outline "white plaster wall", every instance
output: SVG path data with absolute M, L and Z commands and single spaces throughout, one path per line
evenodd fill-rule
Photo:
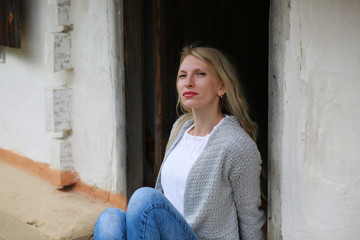
M 21 42 L 21 49 L 4 48 L 5 56 L 5 63 L 0 63 L 0 147 L 6 149 L 13 151 L 39 162 L 50 163 L 54 155 L 53 149 L 52 136 L 45 131 L 44 103 L 44 89 L 47 87 L 60 84 L 59 76 L 64 73 L 52 74 L 45 68 L 44 59 L 44 49 L 45 33 L 51 30 L 47 20 L 47 3 L 40 0 L 37 1 L 22 1 Z
M 74 27 L 72 32 L 74 79 L 72 83 L 74 100 L 73 101 L 73 132 L 72 136 L 73 148 L 73 155 L 75 162 L 75 168 L 80 174 L 82 181 L 112 191 L 117 191 L 125 195 L 126 190 L 125 157 L 125 121 L 123 87 L 123 81 L 117 82 L 117 77 L 122 78 L 122 69 L 118 69 L 117 61 L 123 61 L 116 51 L 116 44 L 122 45 L 122 42 L 115 42 L 115 27 L 120 28 L 121 32 L 122 22 L 115 22 L 114 16 L 121 12 L 114 12 L 114 1 L 82 0 L 84 1 L 72 1 L 71 11 Z M 123 101 L 116 104 L 116 87 L 121 89 L 120 97 Z M 120 124 L 119 130 L 117 125 Z
M 286 11 L 278 12 L 289 17 L 288 29 L 279 29 L 285 31 L 287 38 L 285 46 L 279 48 L 278 51 L 285 51 L 283 58 L 276 59 L 282 67 L 284 75 L 279 81 L 283 92 L 282 101 L 283 115 L 279 117 L 283 123 L 282 136 L 279 142 L 282 146 L 281 159 L 281 223 L 282 239 L 340 239 L 353 240 L 360 238 L 360 163 L 359 159 L 360 153 L 360 42 L 360 0 L 324 0 L 302 1 L 281 1 L 287 5 Z
M 121 32 L 122 22 L 116 22 L 121 12 L 115 12 L 114 3 L 121 4 L 121 0 L 111 1 L 83 0 L 71 1 L 71 16 L 73 27 L 71 34 L 71 59 L 74 70 L 52 73 L 47 69 L 44 60 L 45 34 L 54 30 L 50 22 L 47 1 L 41 0 L 22 1 L 22 49 L 5 48 L 6 63 L 0 65 L 0 147 L 16 152 L 38 162 L 51 163 L 56 158 L 55 154 L 56 140 L 53 134 L 45 131 L 45 99 L 44 92 L 46 87 L 69 87 L 73 89 L 73 102 L 72 106 L 73 128 L 69 139 L 72 143 L 72 154 L 75 168 L 83 182 L 125 195 L 126 190 L 124 112 L 122 68 L 121 41 L 116 43 L 115 31 L 117 27 Z

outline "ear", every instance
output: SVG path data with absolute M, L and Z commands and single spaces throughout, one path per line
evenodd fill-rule
M 222 85 L 218 90 L 218 94 L 217 92 L 218 96 L 222 97 L 220 96 L 222 96 L 226 93 L 226 89 L 224 85 Z

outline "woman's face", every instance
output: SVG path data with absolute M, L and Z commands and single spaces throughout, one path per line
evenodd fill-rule
M 199 59 L 191 55 L 187 55 L 179 67 L 177 83 L 177 90 L 180 97 L 181 101 L 184 106 L 193 110 L 202 109 L 213 109 L 219 108 L 219 103 L 220 99 L 219 96 L 221 96 L 225 93 L 226 89 L 222 85 L 217 77 L 215 70 L 210 66 Z

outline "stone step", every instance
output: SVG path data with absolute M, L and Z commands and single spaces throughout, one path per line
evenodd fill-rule
M 0 240 L 33 240 L 45 240 L 86 239 L 92 239 L 93 229 L 96 220 L 99 214 L 105 209 L 111 207 L 111 205 L 102 201 L 94 199 L 86 194 L 57 190 L 47 182 L 4 163 L 0 161 Z

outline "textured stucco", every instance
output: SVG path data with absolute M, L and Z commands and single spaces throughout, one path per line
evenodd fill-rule
M 45 131 L 45 88 L 55 86 L 61 85 L 61 79 L 56 77 L 64 73 L 54 74 L 47 70 L 44 61 L 45 33 L 50 31 L 51 27 L 48 25 L 47 16 L 47 3 L 39 0 L 37 1 L 21 1 L 21 49 L 3 48 L 5 55 L 5 63 L 0 64 L 0 80 L 1 84 L 0 91 L 0 147 L 6 149 L 10 150 L 39 162 L 50 163 L 52 158 L 54 158 L 54 147 L 51 135 Z
M 281 150 L 273 155 L 271 161 L 280 172 L 277 178 L 281 204 L 275 203 L 278 211 L 272 215 L 281 215 L 281 219 L 270 232 L 274 230 L 285 239 L 357 239 L 360 235 L 360 178 L 358 172 L 360 168 L 360 126 L 358 122 L 360 118 L 360 46 L 360 2 L 356 0 L 337 1 L 333 0 L 318 0 L 314 1 L 273 1 L 280 6 L 272 15 L 272 21 L 278 14 L 289 17 L 288 28 L 281 28 L 285 23 L 275 23 L 275 28 L 279 31 L 271 41 L 286 40 L 285 45 L 273 45 L 270 62 L 275 61 L 270 67 L 270 73 L 278 69 L 283 73 L 280 77 L 271 81 L 272 89 L 280 89 L 282 95 L 273 97 L 272 109 L 278 109 L 279 116 L 269 116 L 273 119 L 270 136 L 275 136 L 269 146 Z M 275 131 L 281 129 L 281 134 Z M 279 124 L 281 128 L 275 128 Z
M 123 79 L 122 33 L 121 10 L 122 1 L 105 1 L 87 0 L 71 1 L 70 11 L 72 28 L 68 29 L 71 34 L 71 64 L 74 69 L 61 71 L 54 73 L 47 68 L 45 59 L 46 41 L 46 35 L 63 28 L 51 25 L 53 16 L 51 12 L 47 0 L 21 1 L 21 16 L 22 20 L 21 33 L 22 49 L 16 49 L 4 48 L 6 57 L 5 63 L 0 64 L 0 147 L 23 155 L 37 162 L 47 163 L 56 168 L 58 164 L 53 164 L 58 158 L 59 136 L 46 131 L 46 101 L 45 92 L 47 88 L 56 87 L 67 87 L 72 89 L 72 103 L 71 107 L 72 127 L 66 138 L 71 144 L 73 167 L 78 174 L 82 182 L 111 191 L 115 191 L 124 195 L 126 191 L 125 158 L 124 102 Z
M 72 34 L 73 49 L 72 54 L 79 57 L 72 60 L 74 69 L 73 94 L 74 98 L 73 103 L 73 154 L 76 170 L 80 172 L 81 179 L 90 184 L 113 191 L 116 190 L 125 195 L 125 155 L 124 102 L 117 102 L 117 97 L 123 99 L 122 74 L 116 61 L 122 57 L 116 49 L 116 44 L 121 45 L 121 42 L 115 42 L 116 27 L 121 32 L 121 22 L 116 22 L 117 16 L 121 12 L 114 12 L 114 1 L 95 1 L 72 1 L 71 13 L 74 26 Z M 121 93 L 117 94 L 120 89 Z
M 269 166 L 268 179 L 269 183 L 268 190 L 268 210 L 267 214 L 268 218 L 268 239 L 281 240 L 282 236 L 281 228 L 282 224 L 281 213 L 282 201 L 281 197 L 282 175 L 282 156 L 282 145 L 279 139 L 281 139 L 284 130 L 283 127 L 283 118 L 278 116 L 284 116 L 284 106 L 283 102 L 284 86 L 284 67 L 282 63 L 285 57 L 285 44 L 288 38 L 289 33 L 288 20 L 288 4 L 284 1 L 273 1 L 270 6 L 269 27 L 269 95 L 269 106 L 268 117 L 269 121 L 268 125 L 269 131 L 269 148 L 268 156 Z

